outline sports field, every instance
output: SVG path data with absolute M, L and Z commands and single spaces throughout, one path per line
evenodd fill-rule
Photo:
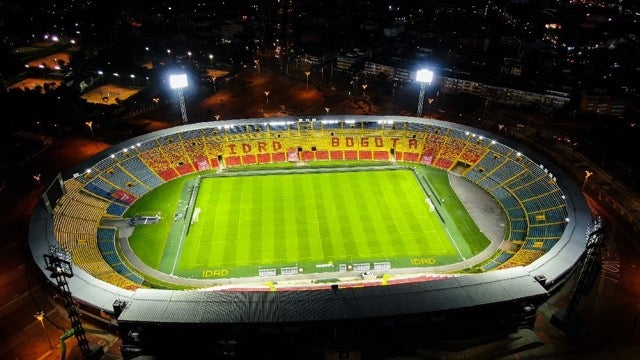
M 141 90 L 128 87 L 125 87 L 113 84 L 106 84 L 90 90 L 80 96 L 90 103 L 109 105 L 113 105 L 118 104 L 118 101 L 123 101 L 138 93 Z
M 222 175 L 202 173 L 172 181 L 154 190 L 134 204 L 127 216 L 161 213 L 162 218 L 158 224 L 137 226 L 130 240 L 131 247 L 146 264 L 165 273 L 189 278 L 234 277 L 256 276 L 260 274 L 306 273 L 347 270 L 366 270 L 378 267 L 402 268 L 420 266 L 438 266 L 457 262 L 472 256 L 488 245 L 488 240 L 481 234 L 449 186 L 446 173 L 421 166 L 418 170 L 408 168 L 386 169 L 293 169 L 263 172 L 259 171 Z

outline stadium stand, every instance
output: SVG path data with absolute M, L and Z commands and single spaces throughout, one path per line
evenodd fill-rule
M 98 248 L 103 258 L 111 268 L 131 282 L 138 285 L 143 283 L 144 279 L 135 273 L 126 265 L 122 261 L 116 250 L 117 232 L 117 228 L 100 226 L 97 230 Z M 110 271 L 104 271 L 103 277 L 114 278 L 114 274 Z M 136 287 L 121 280 L 118 280 L 120 284 L 125 284 L 126 288 L 130 289 Z
M 391 121 L 305 121 L 285 121 L 202 128 L 173 133 L 139 142 L 97 162 L 86 172 L 64 183 L 69 192 L 56 208 L 56 235 L 64 248 L 74 248 L 91 242 L 91 238 L 95 238 L 99 220 L 103 216 L 123 216 L 130 203 L 164 182 L 189 173 L 218 167 L 222 158 L 227 166 L 235 166 L 291 160 L 314 161 L 335 159 L 389 161 L 391 152 L 398 160 L 424 164 L 448 170 L 461 163 L 465 169 L 461 175 L 485 189 L 503 208 L 509 219 L 509 230 L 504 240 L 524 245 L 519 249 L 502 252 L 482 268 L 486 270 L 523 264 L 524 259 L 537 258 L 553 247 L 562 235 L 566 225 L 567 212 L 564 194 L 546 170 L 521 154 L 501 144 L 471 132 L 440 125 L 415 122 L 395 123 Z M 78 264 L 91 264 L 88 271 L 102 277 L 109 272 L 98 266 L 95 257 L 84 254 Z M 115 252 L 101 251 L 111 268 L 121 268 Z M 521 250 L 530 255 L 516 256 Z
M 130 156 L 123 160 L 119 165 L 123 167 L 129 174 L 135 174 L 136 178 L 147 187 L 151 189 L 160 185 L 163 183 L 163 180 L 147 166 L 142 162 L 138 156 Z

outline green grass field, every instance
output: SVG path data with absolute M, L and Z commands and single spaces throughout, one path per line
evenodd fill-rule
M 287 267 L 308 272 L 337 271 L 341 265 L 349 268 L 353 265 L 366 263 L 387 262 L 394 268 L 443 265 L 457 262 L 472 256 L 486 247 L 489 242 L 480 232 L 449 186 L 446 172 L 419 166 L 415 171 L 411 169 L 382 169 L 337 171 L 310 169 L 263 173 L 254 172 L 249 175 L 240 171 L 230 176 L 200 173 L 175 180 L 155 189 L 134 204 L 124 216 L 162 214 L 159 224 L 137 226 L 130 240 L 131 247 L 146 264 L 163 272 L 189 278 L 234 277 L 258 276 L 258 269 L 279 269 Z M 187 203 L 197 176 L 201 176 L 196 198 L 191 209 Z M 173 216 L 186 208 L 190 211 L 184 219 Z M 436 210 L 425 201 L 428 193 Z

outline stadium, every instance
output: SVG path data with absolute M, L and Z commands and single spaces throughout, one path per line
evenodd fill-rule
M 198 353 L 214 358 L 382 358 L 421 348 L 462 348 L 491 341 L 523 328 L 532 328 L 537 308 L 567 279 L 585 251 L 591 214 L 579 187 L 550 161 L 521 145 L 483 130 L 438 120 L 398 116 L 321 116 L 314 118 L 279 118 L 234 120 L 190 124 L 150 133 L 113 146 L 58 178 L 45 191 L 31 218 L 29 240 L 34 260 L 47 276 L 52 271 L 45 255 L 62 249 L 73 265 L 73 276 L 68 277 L 68 290 L 85 313 L 117 323 L 124 357 L 143 355 L 169 359 L 185 353 Z

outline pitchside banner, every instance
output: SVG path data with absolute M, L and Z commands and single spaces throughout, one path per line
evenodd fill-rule
M 114 192 L 110 195 L 114 198 L 128 205 L 131 205 L 137 198 L 136 196 L 123 190 L 119 189 Z
M 198 171 L 210 169 L 209 163 L 207 158 L 203 156 L 200 156 L 196 158 L 195 163 Z

